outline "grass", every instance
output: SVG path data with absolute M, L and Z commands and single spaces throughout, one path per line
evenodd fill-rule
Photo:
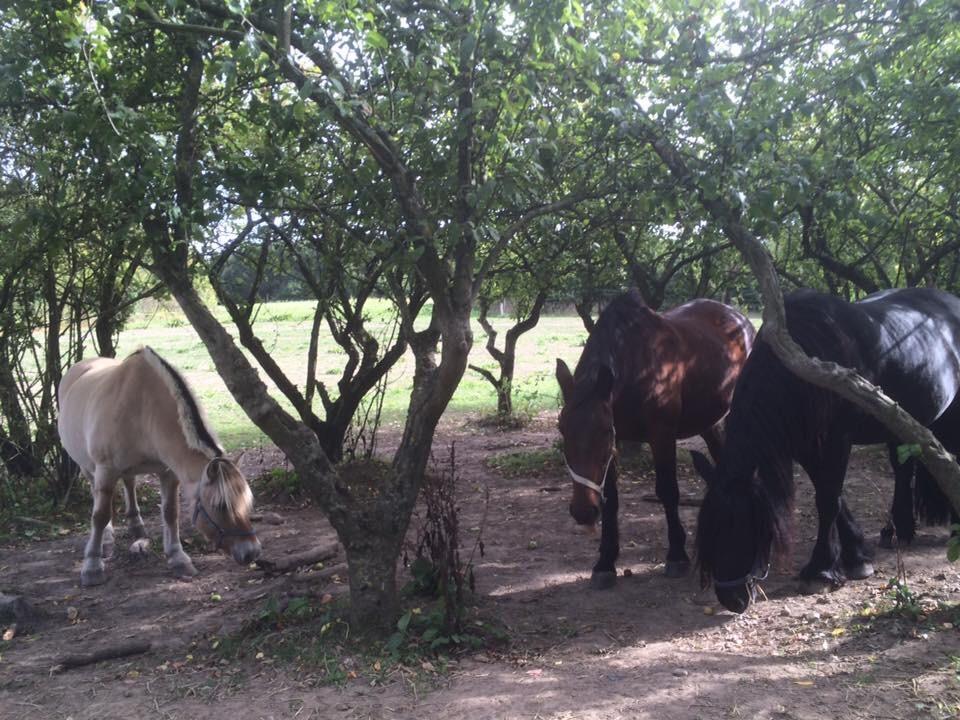
M 237 405 L 217 373 L 202 342 L 176 306 L 150 302 L 132 317 L 119 339 L 118 356 L 122 357 L 142 345 L 149 345 L 182 371 L 189 381 L 221 439 L 228 449 L 259 446 L 267 440 Z M 573 367 L 579 357 L 586 333 L 578 316 L 545 316 L 536 328 L 523 336 L 518 344 L 514 399 L 517 412 L 531 414 L 558 407 L 558 391 L 554 377 L 555 358 L 560 357 Z M 300 387 L 304 387 L 307 350 L 314 303 L 306 301 L 267 303 L 259 307 L 255 328 L 264 345 L 291 380 Z M 493 388 L 475 372 L 467 370 L 447 409 L 447 416 L 462 417 L 493 414 L 496 410 L 496 398 Z M 413 356 L 408 352 L 389 375 L 383 411 L 383 424 L 400 426 L 404 420 L 412 386 Z M 316 375 L 333 390 L 345 361 L 344 354 L 328 335 L 322 333 Z M 485 335 L 477 323 L 469 363 L 491 368 L 495 365 L 484 349 Z M 382 302 L 370 306 L 371 330 L 387 332 L 389 326 L 389 304 Z M 288 410 L 290 406 L 262 371 L 261 378 L 273 391 L 273 396 Z M 217 308 L 214 313 L 236 338 L 236 332 L 223 308 Z M 509 318 L 491 318 L 495 327 L 503 332 L 513 323 Z

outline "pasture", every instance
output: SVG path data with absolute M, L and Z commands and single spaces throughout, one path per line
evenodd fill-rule
M 253 447 L 264 441 L 263 435 L 236 406 L 197 335 L 175 306 L 151 304 L 138 311 L 121 335 L 118 356 L 123 357 L 142 345 L 151 345 L 186 374 L 227 448 Z M 514 402 L 520 414 L 531 414 L 557 407 L 558 388 L 554 379 L 555 358 L 559 357 L 572 364 L 578 358 L 586 333 L 579 318 L 572 315 L 545 316 L 535 328 L 521 337 L 518 345 Z M 302 387 L 314 303 L 305 301 L 263 303 L 258 313 L 258 331 L 267 349 L 292 380 Z M 490 384 L 476 373 L 468 370 L 459 386 L 447 412 L 455 416 L 493 414 L 496 409 L 495 394 Z M 404 418 L 412 384 L 413 360 L 409 352 L 390 374 L 383 406 L 383 421 L 388 426 L 398 427 Z M 334 391 L 344 364 L 344 353 L 326 333 L 321 333 L 316 375 Z M 389 338 L 392 318 L 388 315 L 388 304 L 372 301 L 370 312 L 372 333 Z M 474 343 L 470 358 L 471 364 L 495 369 L 495 364 L 484 348 L 486 340 L 481 327 L 474 321 Z M 490 322 L 501 333 L 512 324 L 511 318 L 493 316 Z M 219 307 L 218 319 L 230 327 L 227 313 Z M 429 316 L 429 304 L 420 316 Z
M 685 720 L 723 718 L 951 718 L 960 713 L 960 573 L 945 561 L 946 530 L 925 528 L 903 553 L 875 548 L 876 576 L 827 593 L 807 595 L 793 578 L 811 548 L 816 532 L 809 481 L 800 477 L 794 554 L 762 584 L 767 597 L 740 617 L 723 610 L 693 575 L 677 580 L 663 576 L 666 537 L 647 455 L 636 447 L 626 447 L 621 487 L 621 572 L 613 589 L 593 592 L 587 585 L 598 539 L 577 531 L 566 510 L 571 488 L 557 449 L 554 356 L 575 363 L 584 331 L 575 317 L 550 317 L 521 341 L 519 397 L 527 399 L 531 422 L 520 430 L 501 431 L 477 421 L 493 407 L 493 396 L 478 378 L 467 377 L 437 435 L 434 451 L 441 458 L 455 442 L 462 552 L 470 555 L 481 538 L 484 552 L 474 554 L 476 584 L 471 621 L 493 629 L 480 647 L 392 656 L 383 645 L 359 645 L 339 630 L 333 613 L 347 587 L 342 553 L 319 565 L 277 575 L 239 566 L 194 541 L 190 550 L 200 574 L 190 582 L 172 579 L 159 552 L 129 553 L 122 523 L 107 585 L 81 589 L 78 580 L 84 529 L 62 528 L 47 539 L 7 545 L 0 554 L 0 590 L 20 589 L 36 605 L 39 615 L 0 646 L 0 717 L 6 720 L 33 718 L 362 718 L 638 718 Z M 276 490 L 285 465 L 232 404 L 191 330 L 157 314 L 151 321 L 139 317 L 121 339 L 121 354 L 148 343 L 185 370 L 230 449 L 251 448 L 242 458 L 244 472 L 253 480 L 265 557 L 276 559 L 335 540 L 333 529 L 307 498 Z M 884 523 L 893 485 L 884 451 L 865 447 L 854 452 L 848 477 L 850 505 L 872 542 Z M 273 346 L 292 373 L 304 346 L 306 303 L 265 306 L 274 319 Z M 57 673 L 50 672 L 65 654 L 147 640 L 150 652 Z M 385 454 L 396 444 L 409 368 L 393 377 L 381 447 Z M 692 531 L 703 488 L 682 452 L 679 476 L 682 521 Z M 144 519 L 156 551 L 161 523 L 156 501 L 144 503 Z M 325 353 L 324 372 L 337 367 L 333 351 Z M 412 596 L 405 601 L 410 613 L 421 608 Z M 408 540 L 413 543 L 420 519 L 415 516 Z M 898 591 L 888 583 L 899 574 L 904 583 Z

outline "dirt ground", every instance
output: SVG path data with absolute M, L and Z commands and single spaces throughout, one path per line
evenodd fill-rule
M 666 528 L 659 505 L 650 501 L 652 477 L 635 471 L 622 477 L 620 570 L 632 571 L 610 591 L 591 591 L 587 583 L 598 540 L 575 529 L 567 513 L 569 482 L 558 468 L 521 479 L 508 479 L 486 465 L 491 456 L 547 447 L 556 440 L 555 417 L 544 415 L 526 429 L 507 433 L 460 422 L 443 428 L 437 439 L 438 455 L 456 441 L 463 544 L 472 548 L 481 520 L 484 486 L 490 489 L 490 509 L 483 532 L 485 554 L 476 560 L 477 605 L 509 631 L 507 645 L 458 658 L 429 682 L 409 682 L 401 672 L 374 686 L 363 672 L 341 685 L 319 685 L 283 664 L 255 658 L 227 666 L 198 660 L 199 650 L 258 614 L 271 594 L 296 592 L 297 576 L 270 577 L 195 546 L 189 549 L 200 574 L 190 582 L 171 578 L 160 555 L 131 556 L 119 527 L 116 558 L 108 564 L 109 582 L 97 588 L 79 588 L 82 534 L 0 549 L 0 591 L 22 593 L 44 616 L 0 645 L 0 718 L 98 718 L 228 719 L 293 718 L 647 718 L 661 720 L 729 718 L 960 718 L 960 610 L 960 568 L 945 561 L 946 530 L 925 528 L 902 556 L 909 588 L 921 597 L 922 616 L 918 621 L 892 613 L 887 582 L 898 573 L 896 552 L 876 549 L 876 576 L 827 593 L 804 595 L 793 576 L 808 555 L 815 533 L 808 480 L 800 479 L 794 557 L 763 583 L 767 598 L 739 617 L 724 611 L 694 577 L 671 581 L 662 575 Z M 257 526 L 268 558 L 334 542 L 334 532 L 313 507 L 259 504 L 266 519 Z M 855 514 L 871 538 L 879 533 L 892 492 L 892 475 L 882 453 L 865 448 L 854 452 L 845 492 Z M 53 674 L 51 669 L 63 655 L 140 639 L 152 641 L 150 653 Z M 276 453 L 247 453 L 242 463 L 250 476 L 280 461 Z M 686 498 L 700 498 L 703 489 L 686 464 L 681 466 L 681 491 Z M 681 509 L 692 540 L 697 508 L 692 502 Z M 157 547 L 161 521 L 155 512 L 144 519 Z M 330 591 L 346 590 L 336 576 L 328 580 Z

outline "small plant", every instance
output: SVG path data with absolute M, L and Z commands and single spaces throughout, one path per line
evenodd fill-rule
M 960 556 L 960 524 L 953 524 L 951 527 L 951 535 L 948 541 L 947 548 L 947 557 L 949 562 L 956 562 Z
M 550 447 L 495 455 L 486 461 L 487 465 L 508 478 L 531 476 L 546 473 L 551 473 L 561 470 L 563 466 L 562 457 L 557 447 Z
M 905 579 L 901 578 L 890 579 L 887 587 L 888 591 L 888 596 L 894 603 L 893 612 L 915 621 L 921 618 L 925 613 L 922 603 L 923 595 L 915 592 L 909 587 Z
M 459 546 L 459 509 L 456 502 L 456 485 L 457 481 L 455 447 L 451 445 L 447 467 L 426 475 L 421 493 L 424 503 L 425 511 L 411 560 L 406 553 L 403 561 L 409 567 L 412 578 L 405 589 L 408 594 L 428 599 L 426 606 L 410 608 L 397 622 L 397 630 L 386 645 L 387 652 L 396 658 L 414 651 L 437 653 L 445 649 L 478 647 L 483 644 L 483 623 L 467 623 L 467 595 L 474 590 L 473 555 L 466 561 L 461 558 Z M 483 554 L 482 530 L 486 514 L 486 509 L 474 550 Z
M 287 468 L 278 467 L 270 470 L 254 479 L 253 483 L 256 488 L 257 495 L 276 501 L 286 502 L 300 500 L 306 495 L 299 477 L 295 471 Z

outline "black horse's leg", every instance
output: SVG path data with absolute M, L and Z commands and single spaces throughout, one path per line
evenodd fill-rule
M 689 572 L 690 562 L 685 549 L 686 534 L 679 516 L 679 494 L 676 476 L 676 443 L 672 436 L 661 440 L 651 442 L 656 474 L 656 495 L 663 505 L 666 518 L 669 543 L 665 569 L 667 577 L 676 578 L 685 576 Z
M 612 462 L 604 488 L 605 496 L 601 512 L 601 527 L 600 556 L 592 571 L 591 580 L 591 587 L 595 589 L 607 589 L 615 585 L 616 575 L 616 569 L 615 564 L 619 554 L 618 504 L 617 475 L 617 462 Z
M 872 576 L 874 571 L 871 561 L 871 555 L 866 546 L 864 535 L 842 496 L 840 502 L 840 510 L 837 520 L 838 533 L 841 546 L 841 558 L 845 576 L 850 579 L 863 579 Z
M 818 533 L 816 543 L 809 562 L 800 572 L 801 579 L 813 582 L 823 582 L 835 585 L 842 583 L 843 575 L 839 566 L 840 554 L 837 538 L 837 518 L 841 511 L 842 499 L 841 495 L 850 449 L 850 443 L 844 439 L 838 439 L 822 449 L 820 457 L 814 462 L 805 462 L 804 466 L 815 488 L 815 503 L 818 515 Z
M 915 533 L 914 505 L 912 487 L 912 483 L 916 467 L 916 462 L 912 457 L 900 464 L 895 443 L 889 443 L 888 448 L 890 462 L 895 474 L 894 496 L 891 511 L 891 521 L 881 530 L 880 547 L 893 548 L 893 536 L 900 542 L 908 543 L 913 540 Z

